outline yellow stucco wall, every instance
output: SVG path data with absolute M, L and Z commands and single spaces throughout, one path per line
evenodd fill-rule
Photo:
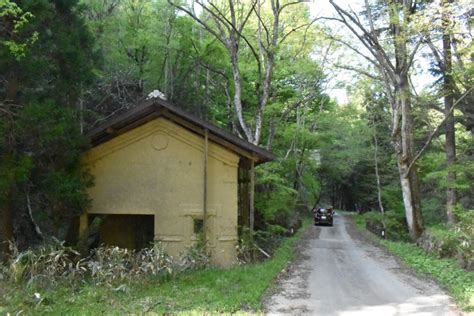
M 93 202 L 88 214 L 147 214 L 154 215 L 155 229 L 155 239 L 163 242 L 169 254 L 177 256 L 196 239 L 193 229 L 193 218 L 202 218 L 203 213 L 204 167 L 204 138 L 193 133 L 164 118 L 158 118 L 128 132 L 118 136 L 89 150 L 84 161 L 95 178 L 95 185 L 89 192 Z M 234 263 L 236 259 L 237 225 L 238 191 L 237 176 L 239 156 L 216 143 L 209 142 L 208 175 L 208 227 L 207 232 L 213 263 L 224 266 Z

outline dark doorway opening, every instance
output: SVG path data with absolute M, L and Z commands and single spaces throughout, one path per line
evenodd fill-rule
M 117 246 L 121 248 L 135 249 L 137 250 L 145 248 L 150 246 L 154 239 L 154 215 L 117 215 L 105 215 L 102 223 L 100 227 L 99 238 L 99 243 L 109 246 Z M 90 215 L 89 220 L 91 223 L 95 216 L 102 216 L 100 215 Z
M 250 200 L 249 192 L 250 186 L 250 160 L 244 158 L 240 158 L 238 170 L 238 232 L 240 237 L 243 227 L 249 227 Z

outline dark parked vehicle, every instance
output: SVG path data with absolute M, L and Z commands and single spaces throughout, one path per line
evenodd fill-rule
M 332 208 L 315 208 L 314 210 L 313 208 L 314 220 L 314 225 L 324 224 L 328 224 L 329 226 L 333 226 L 333 222 L 334 212 Z

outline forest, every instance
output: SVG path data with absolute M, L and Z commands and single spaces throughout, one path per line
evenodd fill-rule
M 87 190 L 94 185 L 94 179 L 81 164 L 81 157 L 90 147 L 87 132 L 111 118 L 128 110 L 155 90 L 161 91 L 169 102 L 250 142 L 273 152 L 278 158 L 255 169 L 255 232 L 272 237 L 283 235 L 317 205 L 363 214 L 370 223 L 383 226 L 389 239 L 415 242 L 428 248 L 439 241 L 439 248 L 460 260 L 463 266 L 471 270 L 474 254 L 474 118 L 472 19 L 472 7 L 465 0 L 387 1 L 328 1 L 240 0 L 236 1 L 168 0 L 0 0 L 0 231 L 1 253 L 4 260 L 11 254 L 10 239 L 20 251 L 67 239 L 75 220 L 91 203 Z

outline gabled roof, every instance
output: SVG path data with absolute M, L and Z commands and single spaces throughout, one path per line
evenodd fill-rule
M 189 130 L 199 135 L 203 136 L 206 129 L 208 132 L 208 136 L 211 141 L 217 143 L 241 156 L 254 160 L 257 164 L 273 160 L 276 158 L 271 152 L 242 139 L 225 130 L 220 128 L 185 111 L 172 105 L 163 99 L 157 98 L 152 98 L 143 101 L 133 108 L 123 113 L 112 118 L 104 123 L 89 131 L 87 135 L 90 139 L 92 146 L 96 146 L 159 117 L 164 117 Z

